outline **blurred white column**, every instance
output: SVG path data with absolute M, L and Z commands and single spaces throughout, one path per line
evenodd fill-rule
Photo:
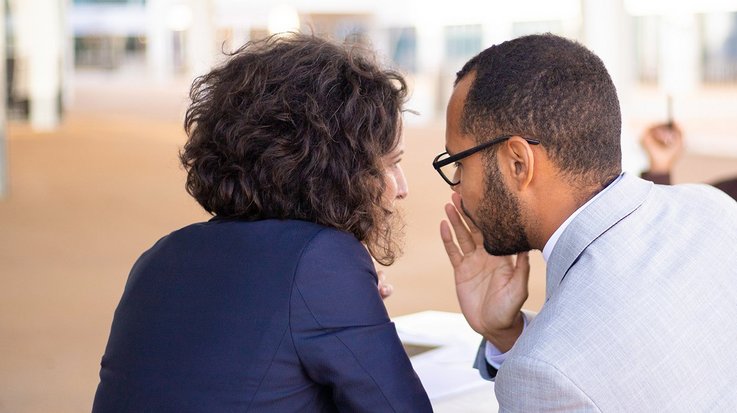
M 150 72 L 155 80 L 160 83 L 170 79 L 178 69 L 185 69 L 187 74 L 191 77 L 200 75 L 210 70 L 218 51 L 215 42 L 214 3 L 210 0 L 148 0 L 146 4 L 147 10 L 147 60 Z
M 12 4 L 15 14 L 17 62 L 25 66 L 27 78 L 27 89 L 30 107 L 29 115 L 31 126 L 37 130 L 51 130 L 58 126 L 60 119 L 60 96 L 61 90 L 62 56 L 66 32 L 62 20 L 62 11 L 65 5 L 64 0 L 14 0 Z
M 629 93 L 635 78 L 635 70 L 634 53 L 631 48 L 632 34 L 632 26 L 631 17 L 625 12 L 623 0 L 582 0 L 582 38 L 587 47 L 600 57 L 606 66 L 620 94 Z
M 4 3 L 0 7 L 0 199 L 5 198 L 8 194 L 9 188 L 9 184 L 7 172 L 6 133 L 6 98 L 7 94 L 6 75 L 7 71 L 6 62 L 6 54 L 7 50 L 6 43 L 6 17 Z
M 173 71 L 173 43 L 171 34 L 165 23 L 167 10 L 172 2 L 169 0 L 147 0 L 146 5 L 146 13 L 147 17 L 146 26 L 146 57 L 148 69 L 150 74 L 155 81 L 161 83 L 170 78 Z
M 61 64 L 61 102 L 62 112 L 73 103 L 75 96 L 75 42 L 74 27 L 71 21 L 71 9 L 74 0 L 63 0 L 60 14 L 61 18 L 62 43 Z
M 247 24 L 243 24 L 235 26 L 231 26 L 232 34 L 231 39 L 230 37 L 229 51 L 235 51 L 246 43 L 250 40 L 250 34 L 251 26 Z
M 483 23 L 483 33 L 484 35 L 482 43 L 481 50 L 485 50 L 493 45 L 499 44 L 512 38 L 513 32 L 513 26 L 512 19 L 502 13 L 490 13 L 490 18 Z
M 685 12 L 683 13 L 670 13 L 662 16 L 660 27 L 660 42 L 661 40 L 659 67 L 659 86 L 667 95 L 677 95 L 686 93 L 694 90 L 700 82 L 700 48 L 699 41 L 700 35 L 696 14 Z
M 623 0 L 581 0 L 581 15 L 582 23 L 581 38 L 585 45 L 602 59 L 617 89 L 622 115 L 622 157 L 623 169 L 632 173 L 637 173 L 644 168 L 645 159 L 642 154 L 638 141 L 639 131 L 631 130 L 630 121 L 631 117 L 630 113 L 632 95 L 636 79 L 635 74 L 635 54 L 631 47 L 633 28 L 632 18 L 625 10 Z
M 187 60 L 190 77 L 195 77 L 207 73 L 211 68 L 219 51 L 216 47 L 215 41 L 214 6 L 211 0 L 189 0 L 189 7 L 191 7 L 193 17 L 190 27 L 186 35 Z
M 443 95 L 441 88 L 447 87 L 449 91 L 453 85 L 441 85 L 441 70 L 444 52 L 443 29 L 441 25 L 431 21 L 420 21 L 417 27 L 417 73 L 410 103 L 408 107 L 418 111 L 420 115 L 419 120 L 426 122 L 435 119 L 440 119 L 444 111 L 439 108 L 444 104 L 439 101 Z M 408 120 L 416 118 L 409 116 Z

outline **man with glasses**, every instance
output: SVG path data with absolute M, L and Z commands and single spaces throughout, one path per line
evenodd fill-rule
M 601 60 L 580 44 L 552 35 L 531 35 L 493 46 L 470 60 L 458 74 L 447 112 L 446 151 L 436 157 L 432 165 L 455 192 L 445 209 L 449 220 L 441 223 L 441 236 L 455 273 L 456 288 L 461 308 L 471 327 L 485 337 L 475 363 L 483 376 L 494 381 L 501 411 L 737 411 L 737 326 L 737 204 L 723 193 L 702 185 L 659 186 L 622 172 L 620 142 L 621 116 L 615 88 Z M 529 260 L 527 254 L 532 249 L 541 250 L 547 264 L 546 302 L 537 315 L 521 310 L 528 293 Z

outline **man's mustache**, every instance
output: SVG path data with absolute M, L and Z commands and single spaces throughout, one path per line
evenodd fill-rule
M 463 200 L 461 200 L 461 208 L 466 217 L 470 220 L 472 224 L 478 228 L 480 228 L 479 226 L 472 216 L 470 212 L 465 206 L 463 202 Z

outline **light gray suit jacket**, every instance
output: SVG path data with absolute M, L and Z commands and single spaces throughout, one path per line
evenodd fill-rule
M 607 412 L 737 412 L 737 202 L 719 191 L 703 185 L 659 186 L 627 174 L 579 214 L 562 234 L 547 263 L 547 302 L 518 340 L 497 374 L 495 388 L 501 412 L 561 411 Z M 480 351 L 477 363 L 483 375 L 489 377 Z

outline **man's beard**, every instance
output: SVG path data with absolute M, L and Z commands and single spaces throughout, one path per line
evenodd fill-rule
M 489 254 L 499 256 L 510 255 L 531 250 L 520 211 L 520 205 L 519 201 L 504 184 L 502 175 L 496 162 L 490 161 L 491 167 L 486 178 L 486 186 L 483 198 L 480 202 L 475 219 L 472 220 L 482 233 L 484 241 L 484 248 Z M 472 216 L 463 208 L 467 216 Z

